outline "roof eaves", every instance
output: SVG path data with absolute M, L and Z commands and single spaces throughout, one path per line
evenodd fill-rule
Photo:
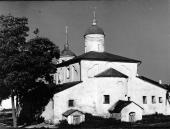
M 63 91 L 67 89 L 77 85 L 78 84 L 82 82 L 83 81 L 77 81 L 73 82 L 70 82 L 56 85 L 55 84 L 56 88 L 54 88 L 53 92 L 56 93 L 62 92 Z
M 159 84 L 159 82 L 157 82 L 146 77 L 142 76 L 137 76 L 138 78 L 142 80 L 150 83 L 157 86 L 166 90 L 170 90 L 168 89 L 164 86 L 165 85 Z

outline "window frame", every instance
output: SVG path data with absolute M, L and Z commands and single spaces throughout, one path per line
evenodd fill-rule
M 74 100 L 73 99 L 69 99 L 68 102 L 68 107 L 74 107 Z
M 152 104 L 156 104 L 156 96 L 152 96 L 151 99 L 152 97 Z
M 110 104 L 110 95 L 104 95 L 104 99 L 103 104 Z
M 147 104 L 147 96 L 143 96 L 142 99 L 143 97 L 143 104 Z
M 159 97 L 159 103 L 163 103 L 163 98 L 161 97 Z

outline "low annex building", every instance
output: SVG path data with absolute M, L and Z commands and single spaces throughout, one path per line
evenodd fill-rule
M 68 110 L 62 114 L 63 116 L 63 120 L 67 120 L 68 122 L 68 124 L 73 124 L 74 125 L 79 124 L 85 121 L 85 114 L 82 112 L 78 110 L 72 109 L 70 109 Z
M 119 120 L 127 122 L 135 122 L 139 120 L 142 120 L 142 116 L 143 112 L 144 109 L 140 106 L 132 101 L 128 101 L 120 100 L 110 108 L 109 111 L 111 115 L 111 118 L 116 118 L 114 119 Z
M 64 49 L 61 53 L 60 59 L 56 63 L 56 72 L 54 76 L 55 85 L 61 89 L 55 93 L 52 100 L 48 104 L 45 109 L 41 116 L 47 121 L 51 121 L 55 124 L 57 124 L 64 119 L 68 120 L 68 124 L 74 124 L 79 123 L 84 121 L 84 114 L 89 113 L 95 116 L 100 116 L 106 118 L 112 117 L 119 120 L 129 122 L 133 122 L 139 120 L 141 120 L 143 115 L 147 115 L 156 113 L 160 113 L 166 115 L 170 115 L 169 90 L 165 85 L 142 76 L 137 72 L 140 65 L 141 61 L 124 57 L 110 53 L 104 51 L 104 46 L 105 34 L 103 30 L 98 26 L 95 17 L 91 26 L 87 30 L 84 35 L 85 47 L 85 52 L 81 55 L 77 56 L 70 50 L 69 45 L 67 39 Z

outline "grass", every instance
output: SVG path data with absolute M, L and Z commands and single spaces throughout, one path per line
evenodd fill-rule
M 143 120 L 135 123 L 129 123 L 117 121 L 113 119 L 107 119 L 99 117 L 95 117 L 90 115 L 86 115 L 86 121 L 82 123 L 79 125 L 74 126 L 72 125 L 68 125 L 66 121 L 62 121 L 61 124 L 56 127 L 56 129 L 153 129 L 157 128 L 162 129 L 166 128 L 166 129 L 170 128 L 170 116 L 165 116 L 160 114 L 157 114 L 153 115 L 143 116 Z M 2 123 L 4 123 L 8 125 L 12 125 L 12 119 L 2 119 L 2 116 L 0 119 L 1 124 Z M 50 129 L 44 127 L 40 128 L 36 127 L 38 128 L 31 128 L 34 129 Z M 23 129 L 25 128 L 21 128 L 19 129 Z

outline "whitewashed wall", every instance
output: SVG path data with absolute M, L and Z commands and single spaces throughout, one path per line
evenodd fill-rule
M 78 63 L 73 63 L 75 64 L 71 64 L 68 66 L 57 68 L 57 71 L 54 75 L 54 81 L 56 84 L 61 84 L 69 82 L 80 81 L 80 64 Z M 60 83 L 59 82 L 60 79 Z
M 109 108 L 120 99 L 123 99 L 126 93 L 126 79 L 124 78 L 91 78 L 87 80 L 86 80 L 81 83 L 76 85 L 61 92 L 55 94 L 53 100 L 54 98 L 54 122 L 57 123 L 62 119 L 62 113 L 70 109 L 77 109 L 86 113 L 90 113 L 93 115 L 103 116 L 105 117 L 109 116 L 108 111 Z M 110 95 L 110 104 L 103 104 L 103 95 Z M 68 101 L 69 99 L 73 99 L 75 102 L 75 107 L 68 107 Z
M 97 106 L 96 104 L 97 115 L 107 117 L 111 116 L 110 115 L 110 113 L 108 111 L 109 108 L 113 105 L 119 100 L 124 100 L 126 99 L 125 95 L 127 94 L 127 79 L 125 78 L 115 78 L 109 77 L 105 77 L 103 78 L 98 78 L 96 79 L 97 91 L 97 100 L 96 102 Z M 110 103 L 108 104 L 104 104 L 104 95 L 109 95 L 110 97 Z
M 166 92 L 168 92 L 164 89 L 152 84 L 142 80 L 138 78 L 134 78 L 128 82 L 128 96 L 130 96 L 132 101 L 133 101 L 140 105 L 144 108 L 144 115 L 148 114 L 152 114 L 157 112 L 160 113 L 167 114 L 168 112 L 167 110 L 170 110 L 170 108 L 168 109 L 167 109 L 166 102 Z M 147 104 L 143 104 L 143 96 L 147 96 Z M 152 104 L 152 96 L 155 96 L 156 98 L 156 103 L 154 104 Z M 160 103 L 158 101 L 159 97 L 162 97 L 163 101 L 164 102 Z
M 96 86 L 94 86 L 89 85 L 94 83 L 92 79 L 91 81 L 87 82 L 85 82 L 78 84 L 77 85 L 67 89 L 54 95 L 54 122 L 57 123 L 62 119 L 62 113 L 63 113 L 69 109 L 80 109 L 78 110 L 88 112 L 92 113 L 95 112 L 96 108 Z M 68 101 L 69 99 L 73 99 L 75 104 L 75 107 L 68 107 Z
M 100 73 L 110 68 L 114 68 L 115 70 L 119 71 L 124 74 L 130 77 L 131 78 L 136 76 L 137 74 L 137 65 L 139 64 L 135 63 L 131 63 L 117 62 L 100 61 L 88 61 L 82 60 L 81 63 L 81 76 L 82 80 L 85 80 L 91 77 L 93 77 L 99 73 Z

